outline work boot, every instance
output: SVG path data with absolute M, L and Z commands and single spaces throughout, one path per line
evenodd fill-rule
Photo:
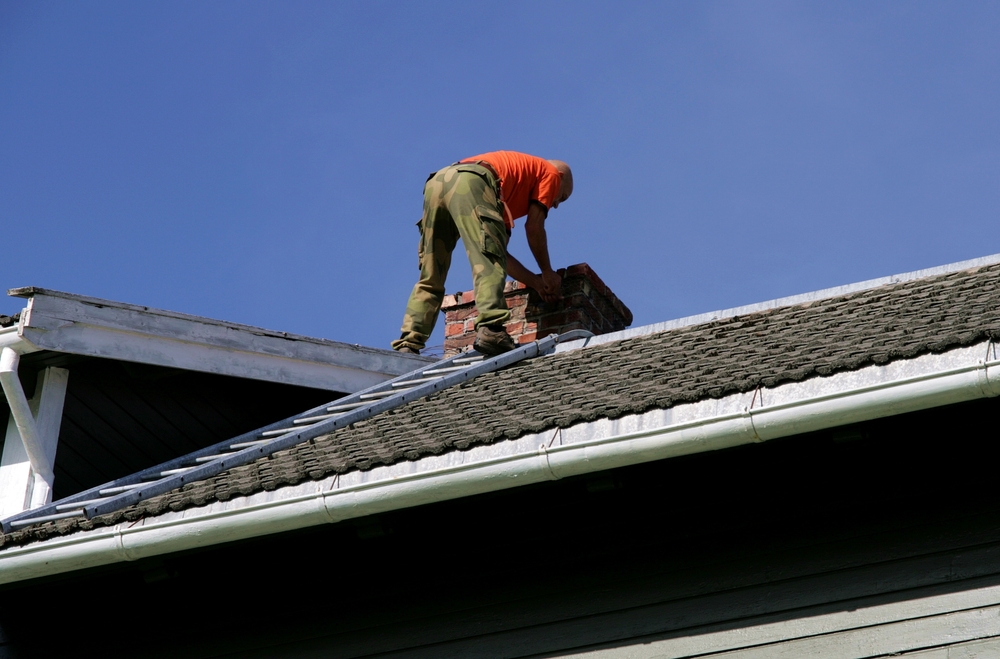
M 397 349 L 397 352 L 408 354 L 414 354 L 419 355 L 421 351 L 409 347 L 404 345 Z
M 495 356 L 512 350 L 516 347 L 513 340 L 504 329 L 502 325 L 498 324 L 492 326 L 480 325 L 477 329 L 477 333 L 473 348 L 477 351 L 488 356 Z

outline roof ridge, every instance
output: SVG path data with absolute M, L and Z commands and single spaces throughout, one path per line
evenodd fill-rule
M 884 286 L 953 273 L 1000 263 L 1000 253 L 919 270 L 866 280 L 858 282 L 736 307 L 702 313 L 661 322 L 598 335 L 588 339 L 562 343 L 557 346 L 556 353 L 627 339 L 688 327 L 739 316 L 817 301 L 878 288 Z

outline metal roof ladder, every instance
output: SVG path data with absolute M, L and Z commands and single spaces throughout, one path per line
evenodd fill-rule
M 160 495 L 302 443 L 492 371 L 548 353 L 560 342 L 594 336 L 585 330 L 574 330 L 558 335 L 554 334 L 489 359 L 472 351 L 424 366 L 414 371 L 289 418 L 136 473 L 31 510 L 25 511 L 1 521 L 4 533 L 47 522 L 74 517 L 90 518 L 114 512 L 155 496 Z

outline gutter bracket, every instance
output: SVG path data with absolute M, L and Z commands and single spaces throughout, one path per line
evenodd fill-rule
M 765 441 L 758 433 L 753 420 L 754 410 L 749 407 L 744 407 L 743 414 L 741 415 L 744 423 L 744 427 L 743 431 L 753 442 L 758 443 Z
M 977 371 L 977 383 L 980 391 L 984 397 L 995 397 L 1000 395 L 1000 373 L 997 372 L 1000 362 L 992 361 L 979 360 Z
M 543 459 L 545 468 L 546 471 L 552 480 L 560 480 L 561 477 L 556 474 L 552 467 L 549 457 L 549 453 L 545 443 L 539 445 L 538 452 L 539 456 Z

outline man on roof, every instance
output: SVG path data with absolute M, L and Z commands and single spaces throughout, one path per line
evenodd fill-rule
M 547 302 L 559 299 L 561 278 L 552 268 L 548 252 L 545 222 L 550 208 L 556 208 L 570 196 L 573 190 L 572 173 L 567 163 L 509 151 L 496 151 L 469 158 L 444 168 L 429 177 L 425 186 L 423 215 L 418 225 L 421 234 L 419 248 L 420 278 L 414 287 L 408 302 L 399 339 L 391 344 L 394 350 L 418 354 L 424 347 L 434 327 L 443 300 L 445 281 L 457 239 L 461 237 L 471 264 L 478 317 L 476 321 L 477 336 L 473 348 L 484 354 L 493 355 L 512 350 L 515 346 L 503 325 L 511 316 L 505 302 L 504 287 L 508 275 L 537 291 Z M 528 244 L 541 271 L 539 275 L 529 270 L 506 250 L 514 220 L 524 217 Z

